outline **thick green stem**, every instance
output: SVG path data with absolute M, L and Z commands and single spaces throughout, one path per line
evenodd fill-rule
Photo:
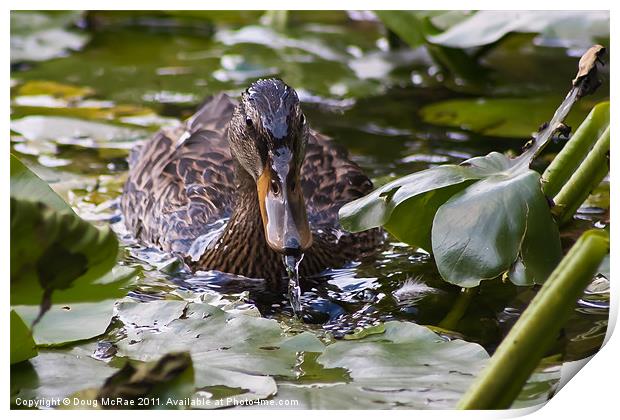
M 468 288 L 462 289 L 455 303 L 449 312 L 439 324 L 439 327 L 446 330 L 455 330 L 458 323 L 464 315 L 468 307 L 473 296 L 478 293 L 478 287 L 474 287 L 472 288 Z
M 570 139 L 551 163 L 542 175 L 543 189 L 544 193 L 549 197 L 553 197 L 560 192 L 562 188 L 577 169 L 589 152 L 596 141 L 603 133 L 605 128 L 609 126 L 609 102 L 604 102 L 595 106 Z
M 545 353 L 551 346 L 570 315 L 578 298 L 596 273 L 601 261 L 609 251 L 609 237 L 606 231 L 591 230 L 584 233 L 552 273 L 543 286 L 500 345 L 486 367 L 458 404 L 459 409 L 504 409 L 510 406 Z
M 289 20 L 290 14 L 289 16 L 289 11 L 285 10 L 267 10 L 263 16 L 266 24 L 272 27 L 277 30 L 282 31 L 286 29 Z
M 554 198 L 555 206 L 553 210 L 560 225 L 569 221 L 594 188 L 599 185 L 609 171 L 608 155 L 610 148 L 610 130 L 608 126 L 577 170 Z

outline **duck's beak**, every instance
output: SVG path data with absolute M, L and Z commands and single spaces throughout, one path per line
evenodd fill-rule
M 289 148 L 282 147 L 271 152 L 266 165 L 257 182 L 259 203 L 267 243 L 273 250 L 286 255 L 298 255 L 312 245 L 312 237 L 308 223 L 306 209 L 298 174 L 292 161 L 293 155 Z

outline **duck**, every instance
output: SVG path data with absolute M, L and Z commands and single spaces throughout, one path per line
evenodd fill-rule
M 126 227 L 138 242 L 182 257 L 193 272 L 215 270 L 251 278 L 278 281 L 286 277 L 285 257 L 297 257 L 300 276 L 312 276 L 330 268 L 338 268 L 374 252 L 383 242 L 383 233 L 378 229 L 353 234 L 343 230 L 338 221 L 338 211 L 344 204 L 368 194 L 373 188 L 372 182 L 349 156 L 347 151 L 328 137 L 312 129 L 304 114 L 296 91 L 278 78 L 256 80 L 235 100 L 223 92 L 206 99 L 196 112 L 180 125 L 161 128 L 151 139 L 133 149 L 129 158 L 129 171 L 119 203 Z

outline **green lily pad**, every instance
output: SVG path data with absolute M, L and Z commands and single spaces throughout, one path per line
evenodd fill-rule
M 11 310 L 10 315 L 10 363 L 13 364 L 24 361 L 36 356 L 38 354 L 35 343 L 33 339 L 32 333 L 24 321 L 15 310 Z
M 10 128 L 30 141 L 53 141 L 66 144 L 83 144 L 92 141 L 100 146 L 114 147 L 115 143 L 124 142 L 132 142 L 144 136 L 144 131 L 109 124 L 64 117 L 48 116 L 29 116 L 11 121 Z M 118 146 L 126 147 L 119 144 Z
M 541 123 L 549 118 L 557 106 L 559 97 L 537 97 L 527 98 L 493 98 L 457 99 L 438 102 L 423 107 L 419 112 L 424 121 L 434 125 L 455 127 L 485 135 L 491 136 L 515 138 L 526 138 L 532 135 Z M 583 120 L 592 104 L 584 103 L 574 105 L 573 111 L 566 122 L 569 126 L 576 126 Z
M 15 120 L 25 116 L 51 116 L 93 120 L 105 120 L 117 123 L 145 126 L 155 125 L 160 126 L 175 123 L 175 119 L 158 116 L 152 109 L 138 105 L 128 104 L 117 104 L 108 100 L 100 100 L 89 98 L 96 92 L 92 88 L 44 80 L 30 80 L 16 87 L 16 95 L 12 97 L 12 115 Z M 28 131 L 31 140 L 42 139 L 36 132 Z M 81 135 L 86 130 L 83 126 L 77 134 Z M 50 120 L 52 125 L 59 124 L 57 120 Z M 74 120 L 69 120 L 67 124 L 72 124 Z M 93 129 L 87 130 L 87 136 Z M 116 129 L 114 125 L 111 129 Z M 33 120 L 29 120 L 31 124 Z
M 242 401 L 269 397 L 277 391 L 276 383 L 273 377 L 295 377 L 294 368 L 297 361 L 297 352 L 304 351 L 320 352 L 325 347 L 313 334 L 305 333 L 290 337 L 285 336 L 276 321 L 242 314 L 231 314 L 207 304 L 163 301 L 153 301 L 148 303 L 124 302 L 117 307 L 118 317 L 124 322 L 127 329 L 127 337 L 117 343 L 118 351 L 117 355 L 129 357 L 136 360 L 151 361 L 170 351 L 189 351 L 194 362 L 196 387 L 213 393 L 223 386 L 232 390 L 235 398 Z M 157 321 L 151 316 L 158 313 Z
M 348 372 L 351 382 L 308 387 L 284 384 L 280 385 L 276 400 L 297 399 L 302 404 L 291 408 L 326 409 L 351 408 L 351 401 L 355 401 L 356 408 L 380 409 L 399 408 L 422 409 L 454 408 L 459 399 L 488 361 L 489 357 L 481 346 L 460 340 L 447 341 L 425 327 L 410 323 L 392 321 L 385 324 L 385 333 L 374 335 L 356 341 L 340 341 L 330 345 L 316 361 L 327 368 L 345 368 Z
M 11 63 L 26 61 L 45 61 L 55 57 L 65 55 L 68 51 L 80 49 L 89 39 L 87 34 L 68 29 L 81 17 L 81 12 L 66 11 L 48 12 L 22 11 L 12 11 L 10 15 L 11 19 L 11 36 L 10 51 Z
M 105 300 L 100 302 L 61 304 L 53 305 L 33 328 L 33 337 L 37 345 L 63 345 L 75 341 L 93 338 L 105 332 L 112 318 L 115 300 Z M 38 306 L 27 306 L 20 305 L 12 307 L 30 326 L 37 317 L 40 310 Z
M 39 355 L 31 359 L 26 363 L 11 366 L 11 404 L 15 405 L 18 399 L 22 400 L 53 400 L 57 401 L 85 388 L 99 388 L 107 378 L 117 370 L 109 366 L 104 362 L 96 360 L 90 357 L 91 352 L 89 347 L 75 347 L 69 350 L 40 350 Z M 53 406 L 59 405 L 56 401 Z
M 31 80 L 18 87 L 17 94 L 29 96 L 34 95 L 47 95 L 67 100 L 72 100 L 81 99 L 94 93 L 93 89 L 89 88 L 50 81 L 40 80 Z
M 487 10 L 477 12 L 469 17 L 460 21 L 443 33 L 427 38 L 432 43 L 439 44 L 444 46 L 463 49 L 483 46 L 494 43 L 506 35 L 513 32 L 532 33 L 540 34 L 542 39 L 552 41 L 556 44 L 558 39 L 567 47 L 579 47 L 586 48 L 593 44 L 597 38 L 609 38 L 609 11 L 555 11 L 551 13 L 543 13 L 539 11 L 495 11 Z

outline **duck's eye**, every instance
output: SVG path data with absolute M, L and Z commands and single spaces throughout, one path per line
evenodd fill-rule
M 303 126 L 304 125 L 306 121 L 305 116 L 303 113 L 300 118 L 300 124 Z
M 250 117 L 246 117 L 246 125 L 249 127 L 253 125 L 253 122 L 251 118 Z
M 271 182 L 271 188 L 274 195 L 278 195 L 280 191 L 280 187 L 277 181 L 273 180 Z

